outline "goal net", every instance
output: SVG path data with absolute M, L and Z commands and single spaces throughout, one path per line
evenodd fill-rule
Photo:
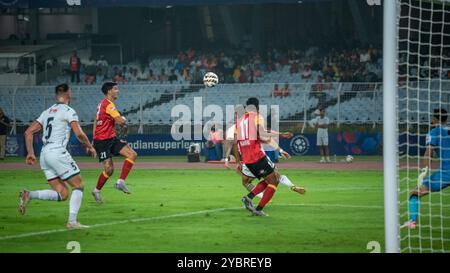
M 427 137 L 430 131 L 437 127 L 432 120 L 435 109 L 444 109 L 450 112 L 450 0 L 397 0 L 397 40 L 398 64 L 397 125 L 399 141 L 398 146 L 398 193 L 399 221 L 400 225 L 414 218 L 415 211 L 414 206 L 418 207 L 416 229 L 400 228 L 399 237 L 399 251 L 404 252 L 450 252 L 450 188 L 440 190 L 446 183 L 450 183 L 450 164 L 437 160 L 445 155 L 446 146 L 443 134 L 436 136 L 437 145 L 433 146 L 433 159 L 425 160 L 432 167 L 425 175 L 425 183 L 432 174 L 430 187 L 437 191 L 414 200 L 410 198 L 411 192 L 418 188 L 421 184 L 418 178 L 424 165 L 424 155 L 427 148 Z M 438 175 L 440 169 L 445 169 L 448 164 L 448 174 Z

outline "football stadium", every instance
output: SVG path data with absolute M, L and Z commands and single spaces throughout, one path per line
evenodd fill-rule
M 447 119 L 450 103 L 450 1 L 438 0 L 302 0 L 204 0 L 200 1 L 180 0 L 0 0 L 0 253 L 194 253 L 437 253 L 450 252 L 450 135 Z

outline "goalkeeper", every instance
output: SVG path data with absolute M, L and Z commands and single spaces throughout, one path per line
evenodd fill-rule
M 447 111 L 444 109 L 435 109 L 432 120 L 432 126 L 434 127 L 427 136 L 426 141 L 426 150 L 422 162 L 422 166 L 423 168 L 418 180 L 418 187 L 411 192 L 408 204 L 409 206 L 409 220 L 400 227 L 404 228 L 408 228 L 412 229 L 416 228 L 419 209 L 419 201 L 421 197 L 433 192 L 439 192 L 450 185 L 450 128 L 446 126 L 447 120 Z M 429 163 L 433 153 L 433 149 L 436 153 L 440 161 L 439 169 L 434 172 L 429 176 L 425 177 L 428 169 L 430 169 Z

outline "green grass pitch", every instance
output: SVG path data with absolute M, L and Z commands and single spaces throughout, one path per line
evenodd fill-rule
M 81 252 L 280 252 L 371 252 L 366 248 L 369 241 L 378 241 L 384 249 L 383 184 L 383 173 L 379 171 L 281 170 L 295 183 L 307 188 L 307 195 L 301 196 L 280 185 L 272 203 L 268 204 L 265 210 L 271 216 L 263 218 L 251 216 L 242 206 L 240 199 L 246 192 L 238 176 L 231 170 L 133 170 L 127 181 L 132 194 L 126 195 L 114 189 L 113 184 L 117 178 L 119 169 L 103 189 L 104 204 L 96 205 L 91 194 L 100 170 L 85 170 L 81 172 L 85 183 L 84 199 L 79 216 L 80 223 L 91 225 L 90 229 L 66 231 L 65 226 L 68 214 L 68 202 L 31 201 L 24 216 L 20 216 L 17 210 L 18 192 L 24 188 L 35 190 L 48 188 L 42 172 L 18 171 L 0 171 L 0 252 L 71 252 L 65 248 L 70 241 L 80 242 Z
M 107 183 L 103 191 L 104 204 L 99 205 L 94 202 L 91 193 L 101 170 L 82 170 L 82 177 L 86 184 L 83 202 L 79 216 L 80 223 L 92 226 L 88 229 L 67 231 L 65 225 L 68 215 L 68 202 L 31 201 L 24 216 L 19 216 L 17 209 L 19 191 L 23 189 L 36 190 L 49 188 L 41 171 L 0 171 L 0 252 L 70 252 L 66 245 L 73 240 L 79 242 L 82 252 L 280 252 L 370 252 L 366 245 L 372 241 L 379 242 L 383 251 L 384 245 L 383 171 L 285 170 L 280 170 L 296 184 L 306 187 L 308 193 L 302 197 L 280 184 L 272 202 L 264 210 L 271 216 L 263 218 L 254 217 L 242 207 L 240 199 L 246 192 L 238 176 L 232 170 L 219 170 L 133 170 L 127 180 L 132 195 L 125 195 L 112 187 L 120 171 L 119 169 Z M 401 249 L 406 252 L 450 250 L 450 219 L 446 212 L 450 203 L 450 195 L 447 190 L 424 198 L 421 204 L 421 229 L 411 231 L 401 230 Z M 406 220 L 408 192 L 414 185 L 417 174 L 401 172 L 400 177 L 402 181 L 409 175 L 408 183 L 402 182 L 400 198 L 401 222 Z M 185 157 L 142 157 L 141 162 L 185 162 Z M 294 161 L 317 161 L 317 157 L 294 157 Z M 380 160 L 379 156 L 357 159 L 364 161 Z M 23 162 L 23 158 L 8 158 L 6 162 Z M 93 162 L 88 157 L 78 157 L 78 162 Z

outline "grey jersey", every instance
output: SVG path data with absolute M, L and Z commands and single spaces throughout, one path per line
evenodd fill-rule
M 78 122 L 78 117 L 75 111 L 70 107 L 66 104 L 62 104 L 58 103 L 53 105 L 42 113 L 37 120 L 43 127 L 43 135 L 42 140 L 45 147 L 57 147 L 66 148 L 69 140 L 70 136 L 71 129 L 70 124 L 73 120 Z

